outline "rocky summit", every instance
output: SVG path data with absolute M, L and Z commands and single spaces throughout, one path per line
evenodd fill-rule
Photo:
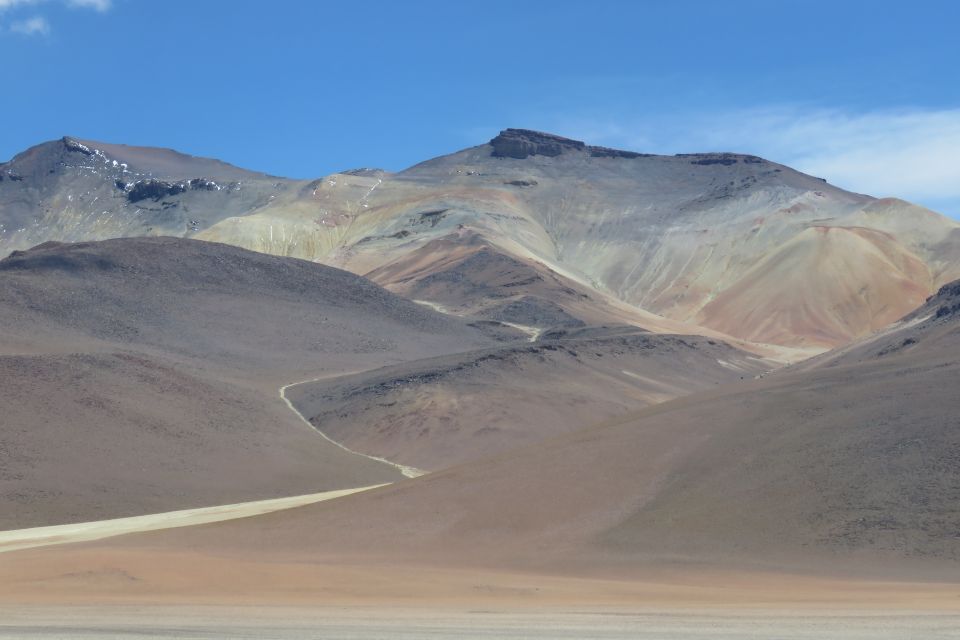
M 538 155 L 553 157 L 572 151 L 584 151 L 595 157 L 635 158 L 653 155 L 596 146 L 588 146 L 584 142 L 534 130 L 507 128 L 490 141 L 494 157 L 506 157 L 520 159 Z
M 493 151 L 492 155 L 496 157 L 509 157 L 521 159 L 531 156 L 540 155 L 551 157 L 558 156 L 566 151 L 585 150 L 586 146 L 584 142 L 570 139 L 546 133 L 523 129 L 506 129 L 490 141 Z

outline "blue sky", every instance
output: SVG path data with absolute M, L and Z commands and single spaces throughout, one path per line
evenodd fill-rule
M 7 158 L 33 144 L 67 134 L 113 142 L 165 146 L 280 175 L 314 177 L 340 169 L 369 165 L 397 170 L 421 160 L 485 141 L 507 126 L 542 129 L 604 145 L 664 153 L 722 150 L 756 153 L 824 177 L 841 186 L 879 196 L 898 195 L 960 218 L 960 2 L 683 1 L 587 2 L 344 2 L 127 0 L 0 0 L 0 60 L 4 60 L 0 99 L 0 158 Z

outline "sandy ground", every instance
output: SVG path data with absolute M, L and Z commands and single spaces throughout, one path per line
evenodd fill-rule
M 227 539 L 220 548 L 200 548 L 179 534 L 180 530 L 118 537 L 97 542 L 30 549 L 0 555 L 0 605 L 226 605 L 410 607 L 482 609 L 599 607 L 672 609 L 705 607 L 783 609 L 865 609 L 951 612 L 960 615 L 960 584 L 949 582 L 839 578 L 794 573 L 712 569 L 671 565 L 635 569 L 627 574 L 549 573 L 544 571 L 374 561 L 337 554 L 323 556 L 298 554 L 265 538 L 258 554 L 243 548 L 231 549 Z
M 385 485 L 381 485 L 323 492 L 311 494 L 217 506 L 82 523 L 77 523 L 4 531 L 0 532 L 0 553 L 38 547 L 99 540 L 125 534 L 175 528 L 249 517 L 337 498 Z
M 638 639 L 681 640 L 705 638 L 725 640 L 762 639 L 800 640 L 805 639 L 943 639 L 960 637 L 960 616 L 913 612 L 831 611 L 679 610 L 508 611 L 424 610 L 377 608 L 278 608 L 274 609 L 188 608 L 124 608 L 113 610 L 74 607 L 56 609 L 0 608 L 0 638 L 168 638 L 191 639 L 246 638 L 300 639 L 311 638 L 364 639 L 479 638 L 518 639 Z
M 866 581 L 783 574 L 657 569 L 627 580 L 534 574 L 494 570 L 349 563 L 349 559 L 309 560 L 266 551 L 261 557 L 230 553 L 202 553 L 189 549 L 175 551 L 149 545 L 127 548 L 118 537 L 102 542 L 28 550 L 0 555 L 0 638 L 182 638 L 186 639 L 263 638 L 411 639 L 416 638 L 586 639 L 655 638 L 660 640 L 715 639 L 919 639 L 960 638 L 960 586 L 951 584 Z

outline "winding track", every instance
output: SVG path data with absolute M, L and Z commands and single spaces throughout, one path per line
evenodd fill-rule
M 339 442 L 332 439 L 308 420 L 290 401 L 286 396 L 286 389 L 303 384 L 368 372 L 366 371 L 353 372 L 313 378 L 285 385 L 280 388 L 279 395 L 289 408 L 305 423 L 329 442 L 350 453 L 394 467 L 406 477 L 411 478 L 418 477 L 427 473 L 423 470 L 393 462 L 381 457 L 364 454 L 351 449 Z
M 303 495 L 174 511 L 97 521 L 0 531 L 0 553 L 46 546 L 92 541 L 127 534 L 198 525 L 254 516 L 329 500 L 380 487 L 386 484 L 329 491 Z M 279 388 L 279 396 L 290 409 L 309 427 L 329 442 L 350 453 L 394 467 L 409 478 L 425 475 L 425 471 L 392 462 L 386 459 L 357 452 L 332 439 L 309 422 L 286 397 L 286 390 L 291 387 L 311 382 L 355 374 L 361 371 L 318 377 L 285 385 Z

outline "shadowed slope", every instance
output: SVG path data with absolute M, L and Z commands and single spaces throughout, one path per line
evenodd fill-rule
M 287 396 L 317 428 L 354 449 L 432 471 L 542 440 L 651 404 L 664 401 L 722 383 L 751 378 L 773 366 L 721 342 L 695 336 L 665 336 L 621 328 L 607 331 L 596 329 L 591 337 L 554 339 L 428 359 L 331 380 L 322 380 L 289 388 Z
M 174 238 L 140 238 L 68 245 L 48 244 L 0 260 L 0 407 L 0 528 L 16 528 L 157 512 L 375 484 L 400 478 L 395 468 L 341 450 L 304 424 L 278 397 L 278 386 L 314 374 L 344 372 L 494 343 L 472 327 L 396 296 L 355 275 L 311 263 L 253 253 L 228 246 Z
M 0 342 L 33 343 L 35 349 L 43 349 L 49 340 L 75 340 L 154 349 L 233 368 L 232 375 L 249 378 L 272 376 L 285 383 L 304 371 L 316 371 L 349 359 L 351 366 L 432 355 L 490 343 L 481 333 L 457 319 L 446 317 L 388 292 L 358 276 L 308 262 L 263 255 L 224 245 L 172 238 L 133 238 L 64 245 L 48 244 L 0 260 L 0 318 L 5 330 Z

